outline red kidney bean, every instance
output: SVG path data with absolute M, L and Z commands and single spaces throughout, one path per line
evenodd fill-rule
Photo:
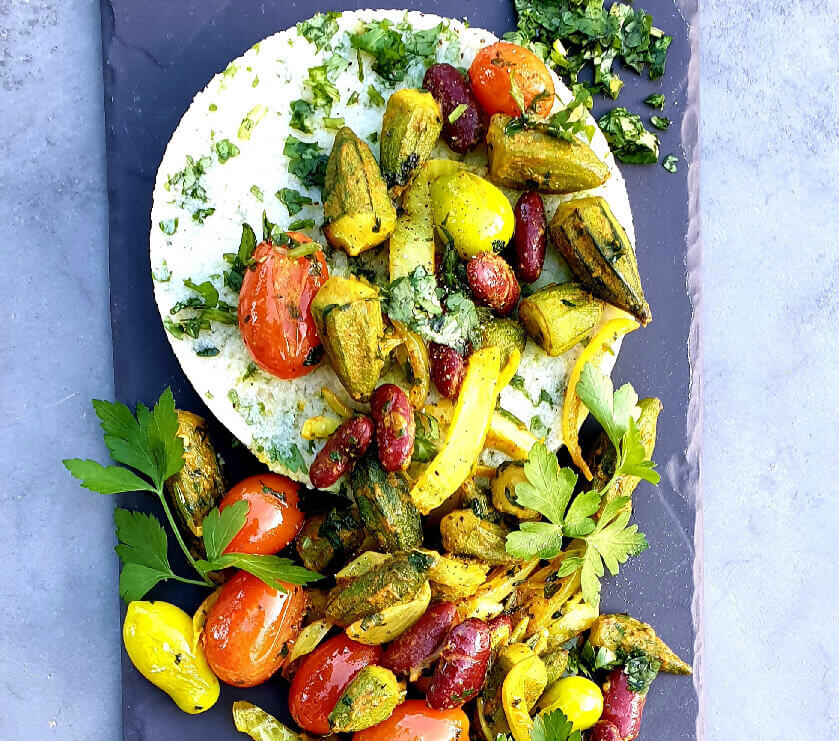
M 508 615 L 499 615 L 487 624 L 489 629 L 492 649 L 495 650 L 508 643 L 512 632 L 513 625 L 512 618 Z
M 612 722 L 608 721 L 600 720 L 592 727 L 589 737 L 590 741 L 623 741 L 618 728 Z
M 423 82 L 423 87 L 430 92 L 440 106 L 443 117 L 443 125 L 442 138 L 454 152 L 463 154 L 469 151 L 485 139 L 487 127 L 486 116 L 476 98 L 468 78 L 451 64 L 434 64 L 427 70 Z M 460 105 L 466 106 L 453 122 L 450 118 Z
M 628 677 L 621 668 L 613 670 L 609 673 L 603 686 L 604 706 L 600 721 L 607 721 L 611 723 L 617 728 L 621 741 L 631 741 L 637 737 L 640 731 L 642 714 L 647 694 L 638 694 L 629 689 L 628 682 Z
M 456 605 L 451 602 L 442 602 L 431 605 L 417 623 L 393 641 L 386 649 L 381 665 L 398 674 L 408 675 L 414 682 L 421 672 L 433 663 L 442 644 L 457 619 Z
M 393 384 L 384 384 L 374 391 L 371 401 L 371 415 L 376 425 L 376 435 L 379 460 L 386 471 L 393 472 L 405 469 L 409 465 L 413 453 L 415 438 L 415 423 L 413 411 L 408 396 L 400 387 Z
M 437 710 L 452 709 L 460 706 L 477 695 L 484 683 L 491 653 L 490 631 L 485 622 L 475 618 L 470 618 L 452 628 L 444 645 L 426 697 L 429 706 Z
M 342 424 L 329 438 L 311 465 L 309 474 L 313 488 L 327 488 L 337 482 L 366 451 L 373 438 L 374 426 L 370 417 L 358 415 Z
M 430 370 L 431 377 L 439 393 L 446 398 L 453 400 L 457 398 L 459 391 L 466 373 L 466 359 L 456 349 L 429 341 L 428 347 Z
M 466 272 L 469 285 L 475 298 L 479 303 L 492 309 L 501 316 L 507 316 L 512 312 L 519 300 L 521 291 L 519 284 L 511 267 L 500 255 L 490 252 L 482 252 L 472 257 L 467 265 Z
M 514 241 L 515 259 L 515 271 L 519 279 L 525 283 L 531 283 L 538 279 L 543 268 L 547 245 L 547 224 L 544 204 L 541 196 L 535 192 L 525 192 L 519 198 L 514 209 L 515 223 Z

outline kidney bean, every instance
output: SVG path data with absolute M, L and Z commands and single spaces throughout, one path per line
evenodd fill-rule
M 413 411 L 408 396 L 400 387 L 393 384 L 384 384 L 375 390 L 371 399 L 371 415 L 376 426 L 376 435 L 379 460 L 386 471 L 393 472 L 408 468 L 413 453 L 415 438 L 415 423 Z
M 519 279 L 525 283 L 531 283 L 538 279 L 543 268 L 547 245 L 547 223 L 543 200 L 539 194 L 531 191 L 522 194 L 518 200 L 514 209 L 515 223 L 514 241 L 515 259 L 514 269 Z
M 623 741 L 618 728 L 611 721 L 599 720 L 592 728 L 590 732 L 590 741 Z
M 329 438 L 311 465 L 309 474 L 313 488 L 327 488 L 337 482 L 366 451 L 372 441 L 374 429 L 373 421 L 367 416 L 357 415 L 342 424 Z
M 492 309 L 501 316 L 507 316 L 512 312 L 519 300 L 521 291 L 519 284 L 511 267 L 500 255 L 490 252 L 482 252 L 471 258 L 466 269 L 467 281 L 476 300 L 480 303 Z
M 484 622 L 475 618 L 470 618 L 452 628 L 444 645 L 426 697 L 428 704 L 436 710 L 451 709 L 460 706 L 477 695 L 484 683 L 491 654 L 490 630 Z
M 472 89 L 469 79 L 455 67 L 449 64 L 434 64 L 427 70 L 423 82 L 423 87 L 430 92 L 440 106 L 443 117 L 442 138 L 454 152 L 462 154 L 469 151 L 485 139 L 487 128 L 486 117 Z M 453 122 L 450 117 L 461 104 L 466 106 Z
M 394 640 L 386 649 L 381 665 L 398 674 L 407 675 L 414 681 L 424 669 L 431 665 L 436 657 L 437 653 L 457 618 L 456 605 L 451 602 L 440 602 L 431 605 L 417 623 Z
M 490 632 L 491 646 L 494 651 L 508 643 L 512 632 L 513 625 L 512 618 L 508 615 L 499 615 L 487 624 Z
M 640 730 L 643 709 L 646 699 L 646 694 L 638 694 L 629 689 L 628 682 L 628 677 L 622 669 L 618 668 L 609 673 L 603 686 L 604 706 L 600 721 L 608 721 L 616 727 L 621 741 L 631 741 L 637 738 Z
M 457 398 L 459 391 L 466 373 L 466 360 L 456 349 L 429 341 L 428 347 L 430 370 L 431 377 L 439 393 L 446 398 L 453 400 Z

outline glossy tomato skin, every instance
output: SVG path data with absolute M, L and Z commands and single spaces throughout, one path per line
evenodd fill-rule
M 209 611 L 202 636 L 206 658 L 213 672 L 225 683 L 236 686 L 249 687 L 264 682 L 280 669 L 298 634 L 307 602 L 305 593 L 300 586 L 285 583 L 286 592 L 275 591 L 256 577 L 240 570 L 222 587 L 218 599 Z
M 470 81 L 479 102 L 488 115 L 502 113 L 516 117 L 523 114 L 511 93 L 511 71 L 523 96 L 527 113 L 534 113 L 540 117 L 548 117 L 553 106 L 555 94 L 553 79 L 544 63 L 531 51 L 509 42 L 500 41 L 479 50 L 469 70 Z
M 253 253 L 252 266 L 246 270 L 239 296 L 238 321 L 241 334 L 250 355 L 263 370 L 282 379 L 291 379 L 306 375 L 318 366 L 324 354 L 310 309 L 311 300 L 328 277 L 328 268 L 322 251 L 318 250 L 310 255 L 293 258 L 288 257 L 289 248 L 262 242 Z M 299 242 L 311 242 L 310 238 L 295 233 L 293 237 Z
M 359 672 L 370 664 L 378 664 L 383 652 L 382 646 L 368 646 L 352 640 L 344 632 L 326 641 L 301 660 L 291 684 L 289 692 L 289 709 L 296 723 L 307 732 L 322 735 L 330 733 L 328 717 L 346 687 Z
M 351 741 L 469 741 L 469 721 L 464 711 L 458 708 L 451 710 L 432 710 L 423 700 L 409 700 L 397 707 L 388 719 L 377 725 L 354 734 Z
M 249 506 L 245 523 L 226 548 L 224 553 L 241 553 L 263 555 L 277 554 L 292 541 L 302 527 L 304 517 L 298 506 L 299 496 L 299 484 L 279 474 L 267 473 L 246 478 L 231 488 L 219 505 L 220 511 L 238 501 L 247 501 Z

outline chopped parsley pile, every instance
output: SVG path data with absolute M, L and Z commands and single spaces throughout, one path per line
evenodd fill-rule
M 625 84 L 614 67 L 616 62 L 640 75 L 646 71 L 652 81 L 664 75 L 667 52 L 673 38 L 654 26 L 652 16 L 641 9 L 624 2 L 615 2 L 607 9 L 603 0 L 514 0 L 518 21 L 518 30 L 505 35 L 505 39 L 531 49 L 571 85 L 577 100 L 579 86 L 616 100 Z M 647 129 L 639 116 L 630 112 L 624 107 L 616 107 L 599 119 L 598 123 L 619 161 L 634 164 L 655 164 L 659 158 L 659 139 L 655 133 Z M 650 122 L 654 128 L 663 131 L 669 127 L 671 121 L 661 116 L 652 116 Z M 644 100 L 649 105 L 662 110 L 665 96 L 654 94 Z M 677 157 L 668 154 L 661 164 L 669 172 L 676 172 Z M 578 82 L 579 74 L 589 69 L 593 80 L 587 87 Z

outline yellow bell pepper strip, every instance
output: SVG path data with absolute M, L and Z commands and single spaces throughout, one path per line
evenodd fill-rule
M 403 353 L 410 367 L 413 378 L 413 381 L 408 393 L 410 402 L 413 409 L 421 409 L 425 403 L 430 386 L 430 365 L 427 348 L 424 341 L 418 334 L 411 332 L 400 322 L 391 319 L 396 334 L 402 341 L 402 345 L 397 351 L 400 358 Z
M 547 685 L 547 673 L 545 665 L 532 651 L 528 651 L 528 655 L 517 662 L 508 672 L 502 685 L 502 704 L 514 741 L 530 741 L 530 734 L 533 724 L 530 714 L 530 708 L 535 704 Z
M 341 400 L 333 391 L 326 387 L 321 388 L 321 394 L 325 402 L 332 410 L 345 421 L 349 419 L 354 415 L 354 411 Z
M 576 388 L 584 366 L 588 362 L 596 364 L 616 339 L 638 328 L 638 322 L 626 315 L 606 322 L 581 353 L 572 371 L 566 391 L 562 414 L 562 426 L 563 440 L 575 464 L 589 481 L 594 477 L 583 457 L 579 442 L 579 430 L 588 413 L 587 409 L 577 395 Z
M 411 498 L 420 513 L 426 514 L 452 496 L 471 473 L 482 451 L 498 396 L 497 386 L 500 372 L 500 350 L 496 347 L 481 348 L 470 356 L 465 376 L 442 448 L 421 474 L 411 491 Z
M 257 706 L 245 701 L 235 701 L 233 705 L 233 718 L 237 730 L 250 736 L 253 741 L 303 741 L 303 737 L 284 726 L 274 717 Z
M 301 430 L 301 437 L 306 440 L 325 438 L 334 433 L 341 424 L 341 420 L 328 417 L 321 415 L 310 418 L 305 421 Z
M 517 347 L 510 351 L 507 361 L 502 369 L 499 380 L 498 388 L 499 392 L 509 384 L 519 367 L 521 360 L 521 352 Z
M 525 428 L 521 427 L 512 420 L 496 412 L 492 417 L 490 426 L 485 443 L 485 447 L 500 451 L 514 460 L 527 460 L 531 449 L 539 439 Z
M 193 622 L 191 616 L 177 607 L 165 602 L 134 601 L 129 604 L 123 628 L 123 639 L 128 656 L 141 674 L 153 684 L 168 694 L 180 709 L 189 714 L 197 714 L 205 711 L 214 705 L 218 698 L 220 690 L 219 681 L 210 669 L 200 645 L 193 646 Z

